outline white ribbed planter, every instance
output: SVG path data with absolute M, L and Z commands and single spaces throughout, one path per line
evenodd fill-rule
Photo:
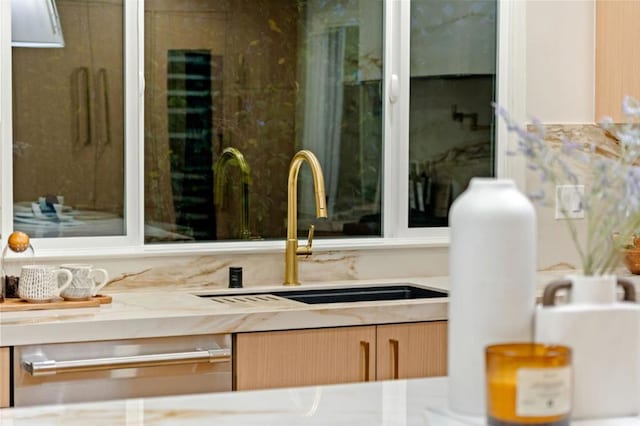
M 450 214 L 451 237 L 450 254 L 450 279 L 448 361 L 449 387 L 449 404 L 452 411 L 469 415 L 483 415 L 486 410 L 485 347 L 496 343 L 532 341 L 532 328 L 535 306 L 536 244 L 535 209 L 525 195 L 518 191 L 512 180 L 473 178 L 469 187 L 453 204 Z
M 635 290 L 631 282 L 620 280 L 612 275 L 597 276 L 569 275 L 567 279 L 553 282 L 548 285 L 543 296 L 543 305 L 537 308 L 535 322 L 535 337 L 537 342 L 544 343 L 561 344 L 571 348 L 574 378 L 572 419 L 629 416 L 637 416 L 640 412 L 640 306 L 635 302 Z M 555 306 L 555 292 L 560 289 L 567 289 L 569 293 L 569 303 Z M 622 284 L 627 302 L 617 301 L 617 284 Z

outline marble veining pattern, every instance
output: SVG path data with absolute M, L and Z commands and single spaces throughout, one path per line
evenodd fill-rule
M 69 425 L 186 426 L 197 425 L 296 426 L 335 425 L 399 426 L 420 425 L 443 426 L 480 426 L 485 424 L 484 418 L 462 416 L 451 413 L 447 406 L 447 378 L 434 378 L 280 389 L 248 392 L 220 393 L 133 399 L 88 403 L 6 409 L 0 410 L 0 426 L 27 426 Z M 603 419 L 571 422 L 577 426 L 617 426 L 640 425 L 640 418 Z
M 94 308 L 16 312 L 5 312 L 0 315 L 0 346 L 76 341 L 83 341 L 195 334 L 208 334 L 356 325 L 437 320 L 447 319 L 447 299 L 426 299 L 309 305 L 284 299 L 281 303 L 268 303 L 254 305 L 217 303 L 196 295 L 179 291 L 167 292 L 140 291 L 125 293 L 112 293 L 113 303 Z M 447 289 L 446 278 L 434 279 L 415 279 L 410 282 L 436 288 Z M 248 290 L 226 289 L 219 294 L 240 295 Z M 376 280 L 375 284 L 406 282 L 403 280 Z M 283 290 L 282 286 L 264 288 L 265 292 Z M 324 284 L 308 284 L 307 288 L 325 288 Z M 200 288 L 196 293 L 209 294 L 209 289 Z M 373 284 L 372 281 L 359 281 L 358 285 Z M 347 281 L 340 285 L 354 285 Z
M 447 318 L 448 305 L 446 299 L 425 299 L 309 305 L 290 301 L 275 304 L 237 305 L 216 303 L 193 294 L 177 291 L 169 292 L 142 291 L 125 293 L 112 293 L 113 303 L 96 308 L 15 312 L 0 313 L 0 346 L 63 342 L 170 336 L 193 334 L 209 334 L 358 325 L 443 320 Z M 370 285 L 407 282 L 443 290 L 448 290 L 448 277 L 345 281 L 333 284 L 337 286 Z M 538 295 L 549 281 L 565 276 L 569 271 L 552 270 L 538 273 Z M 240 295 L 248 290 L 226 289 L 219 294 Z M 327 288 L 325 283 L 311 284 L 305 288 Z M 282 290 L 282 286 L 264 287 L 265 292 Z M 621 273 L 640 285 L 640 277 Z M 208 294 L 209 290 L 200 288 L 198 292 Z
M 224 289 L 228 286 L 228 268 L 232 266 L 243 266 L 243 282 L 245 287 L 257 287 L 281 284 L 284 276 L 284 256 L 280 254 L 267 253 L 265 254 L 213 256 L 183 256 L 175 258 L 165 258 L 144 267 L 122 271 L 112 279 L 107 287 L 111 291 L 123 292 L 153 289 L 190 291 L 207 289 L 213 291 Z M 324 252 L 305 258 L 299 258 L 300 277 L 305 282 L 356 280 L 363 274 L 358 273 L 360 256 L 356 253 Z M 130 266 L 123 264 L 119 268 Z

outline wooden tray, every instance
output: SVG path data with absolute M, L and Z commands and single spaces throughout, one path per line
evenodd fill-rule
M 87 300 L 75 301 L 69 301 L 61 299 L 57 299 L 50 302 L 36 303 L 30 303 L 20 299 L 14 298 L 8 298 L 2 303 L 0 303 L 0 312 L 9 312 L 35 310 L 66 309 L 75 308 L 98 307 L 102 304 L 108 304 L 112 302 L 111 296 L 105 295 L 98 295 Z

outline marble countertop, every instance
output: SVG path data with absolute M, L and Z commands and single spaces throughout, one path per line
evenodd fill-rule
M 231 303 L 220 303 L 185 292 L 161 292 L 150 289 L 146 291 L 109 294 L 113 297 L 112 303 L 100 307 L 14 312 L 4 312 L 0 314 L 0 346 L 11 346 L 35 344 L 186 335 L 227 333 L 276 330 L 442 320 L 447 319 L 447 298 L 348 303 L 306 304 L 286 299 L 264 302 L 243 301 Z M 448 286 L 448 278 L 443 277 L 391 280 L 363 280 L 331 283 L 336 286 L 346 286 L 397 283 L 409 283 L 446 290 Z M 224 289 L 215 293 L 228 296 L 238 296 L 248 292 L 265 292 L 283 290 L 282 286 L 244 289 L 240 290 Z M 328 288 L 327 284 L 304 284 L 305 289 Z
M 484 425 L 484 418 L 454 415 L 447 408 L 447 377 L 405 380 L 255 391 L 248 392 L 218 393 L 165 397 L 132 399 L 101 402 L 6 409 L 0 410 L 0 425 L 14 426 L 79 425 L 177 426 L 198 425 L 279 425 L 343 425 L 392 426 L 425 425 L 439 426 Z M 640 425 L 640 418 L 625 418 L 572 421 L 572 425 L 587 426 L 609 426 Z
M 162 291 L 152 287 L 133 292 L 109 293 L 113 299 L 111 304 L 88 308 L 0 313 L 0 346 L 5 346 L 118 339 L 244 332 L 411 322 L 441 320 L 447 319 L 447 300 L 443 298 L 350 303 L 306 304 L 285 299 L 267 303 L 257 302 L 218 303 L 198 296 L 212 291 L 190 288 L 188 292 L 176 290 L 168 292 L 165 285 Z M 416 277 L 396 279 L 364 280 L 306 283 L 295 289 L 305 289 L 400 283 L 409 283 L 436 289 L 447 290 L 449 286 L 449 277 Z M 284 290 L 282 285 L 238 289 L 216 289 L 218 295 L 236 296 L 252 292 L 266 292 Z M 538 293 L 541 294 L 544 285 L 554 279 L 564 276 L 566 271 L 538 272 Z M 640 288 L 640 276 L 629 276 L 636 285 Z

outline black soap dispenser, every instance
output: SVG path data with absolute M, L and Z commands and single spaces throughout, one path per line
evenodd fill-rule
M 229 270 L 229 288 L 242 288 L 243 286 L 243 281 L 242 274 L 243 272 L 242 267 L 230 267 Z

